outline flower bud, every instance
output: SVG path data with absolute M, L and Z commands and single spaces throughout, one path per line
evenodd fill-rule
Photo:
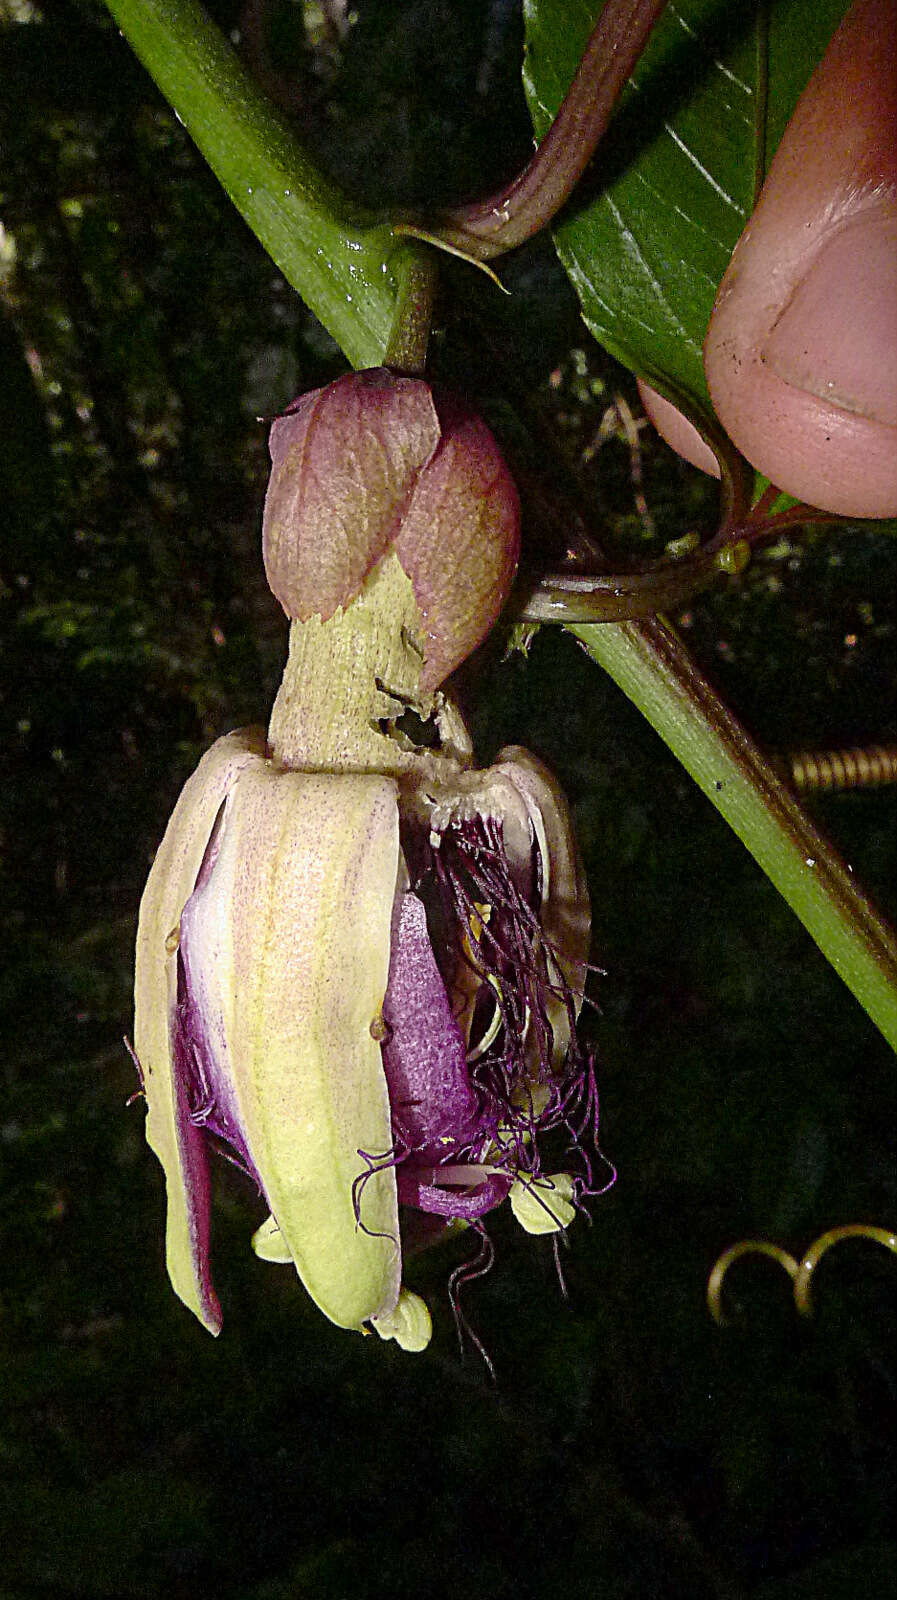
M 424 656 L 420 688 L 429 693 L 482 641 L 500 613 L 512 582 L 519 553 L 519 504 L 516 489 L 492 434 L 457 397 L 434 392 L 427 382 L 378 369 L 346 375 L 324 388 L 301 396 L 271 427 L 272 472 L 264 509 L 263 546 L 267 582 L 292 620 L 328 619 L 351 604 L 384 557 L 394 550 L 411 584 L 420 616 L 420 645 Z

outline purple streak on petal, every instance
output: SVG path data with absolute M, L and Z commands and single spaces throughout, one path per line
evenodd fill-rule
M 190 1110 L 189 1074 L 186 1068 L 186 1058 L 192 1053 L 180 1023 L 180 1011 L 177 1007 L 171 1020 L 173 1081 L 175 1098 L 175 1128 L 180 1153 L 194 1273 L 204 1317 L 209 1326 L 221 1329 L 221 1308 L 213 1287 L 210 1266 L 211 1205 L 207 1139 L 193 1121 Z
M 196 961 L 203 958 L 193 950 L 193 913 L 194 897 L 190 896 L 181 918 L 178 957 L 177 1027 L 179 1082 L 183 1085 L 190 1122 L 220 1145 L 223 1153 L 250 1176 L 262 1193 L 262 1186 L 244 1138 L 226 1056 L 226 1047 L 221 1019 L 206 1015 L 199 999 L 204 987 L 198 980 Z
M 409 891 L 401 896 L 394 922 L 388 983 L 382 1014 L 389 1031 L 382 1050 L 395 1131 L 402 1144 L 415 1153 L 430 1152 L 432 1165 L 475 1138 L 478 1128 L 478 1104 L 468 1075 L 465 1046 L 432 950 L 422 901 Z
M 540 1138 L 554 1130 L 565 1130 L 574 1167 L 576 1205 L 596 1190 L 589 1150 L 597 1147 L 597 1098 L 592 1057 L 582 1051 L 575 1034 L 575 999 L 539 920 L 540 883 L 531 858 L 508 859 L 500 819 L 477 816 L 452 819 L 436 846 L 410 835 L 404 842 L 416 883 L 436 901 L 437 924 L 447 933 L 449 983 L 453 962 L 463 961 L 481 980 L 473 1011 L 470 1063 L 429 936 L 425 904 L 415 892 L 401 895 L 394 916 L 389 981 L 382 1015 L 389 1031 L 382 1051 L 393 1115 L 394 1148 L 383 1157 L 395 1167 L 399 1202 L 421 1214 L 473 1223 L 503 1201 L 517 1175 L 541 1175 Z M 565 1006 L 570 1024 L 570 1042 L 564 1062 L 556 1062 L 549 1002 Z M 458 1167 L 475 1168 L 486 1160 L 482 1181 L 459 1182 Z

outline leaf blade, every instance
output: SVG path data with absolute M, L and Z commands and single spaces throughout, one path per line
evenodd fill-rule
M 752 209 L 759 164 L 769 160 L 798 98 L 845 9 L 844 0 L 822 0 L 810 18 L 800 0 L 780 0 L 770 8 L 721 7 L 718 0 L 680 0 L 665 11 L 620 103 L 612 128 L 577 196 L 555 230 L 557 251 L 578 295 L 586 324 L 601 344 L 633 371 L 706 417 L 712 416 L 702 365 L 703 338 L 720 279 Z M 541 137 L 558 107 L 594 22 L 594 6 L 579 0 L 526 0 L 527 54 L 523 77 L 537 135 Z

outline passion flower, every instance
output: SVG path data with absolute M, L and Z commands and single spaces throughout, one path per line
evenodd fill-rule
M 563 800 L 544 768 L 523 750 L 506 751 L 488 771 L 421 772 L 411 781 L 383 775 L 292 772 L 266 757 L 261 731 L 248 730 L 217 741 L 183 791 L 153 867 L 142 904 L 138 942 L 135 1045 L 148 1104 L 147 1138 L 166 1171 L 168 1193 L 167 1263 L 176 1292 L 214 1333 L 221 1323 L 209 1265 L 209 1162 L 217 1147 L 253 1177 L 272 1214 L 253 1241 L 260 1256 L 293 1261 L 312 1298 L 335 1323 L 422 1343 L 423 1313 L 408 1334 L 409 1297 L 400 1292 L 405 1209 L 446 1223 L 475 1222 L 508 1198 L 522 1225 L 535 1233 L 566 1227 L 591 1179 L 586 1147 L 593 1111 L 592 1071 L 574 1041 L 589 935 L 588 906 Z M 543 1172 L 542 1137 L 562 1126 L 576 1151 L 572 1172 Z
M 375 402 L 370 429 L 357 409 L 334 461 L 349 459 L 360 431 L 367 499 L 359 530 L 370 570 L 330 584 L 319 611 L 293 620 L 289 659 L 268 732 L 243 729 L 216 742 L 179 798 L 149 877 L 138 928 L 135 1041 L 148 1107 L 147 1136 L 165 1171 L 168 1195 L 167 1262 L 176 1293 L 215 1334 L 222 1318 L 210 1271 L 210 1160 L 220 1150 L 252 1177 L 271 1212 L 252 1240 L 259 1257 L 293 1262 L 310 1295 L 332 1321 L 422 1349 L 431 1335 L 428 1308 L 402 1284 L 403 1255 L 456 1224 L 473 1225 L 506 1200 L 528 1232 L 565 1229 L 592 1186 L 588 1152 L 595 1130 L 593 1070 L 575 1040 L 589 941 L 588 900 L 563 796 L 543 766 L 523 749 L 506 750 L 488 771 L 474 770 L 464 722 L 438 685 L 445 660 L 472 647 L 471 615 L 460 615 L 453 590 L 431 581 L 444 552 L 423 560 L 427 537 L 406 542 L 407 520 L 439 442 L 398 501 L 382 463 L 414 455 L 416 422 L 397 441 Z M 480 520 L 494 548 L 480 569 L 494 573 L 481 615 L 492 616 L 513 573 L 517 534 L 495 441 L 465 420 L 457 470 L 441 484 L 441 502 L 466 506 L 489 439 L 485 497 L 506 510 Z M 286 548 L 334 573 L 333 544 L 352 537 L 344 475 L 334 491 L 345 516 L 318 522 L 324 549 L 306 549 L 315 536 L 301 495 L 293 514 L 283 510 L 276 450 L 272 491 L 280 589 L 298 593 Z M 545 1171 L 544 1136 L 565 1130 L 569 1171 Z M 388 503 L 389 538 L 370 555 L 370 529 Z M 409 709 L 426 730 L 426 749 L 401 730 Z M 295 410 L 307 438 L 323 401 Z M 377 373 L 366 398 L 400 381 Z

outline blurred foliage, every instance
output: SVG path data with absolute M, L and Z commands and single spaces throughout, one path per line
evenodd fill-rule
M 526 742 L 556 767 L 574 802 L 594 896 L 597 963 L 588 1028 L 599 1051 L 604 1143 L 622 1176 L 562 1258 L 570 1299 L 561 1297 L 550 1249 L 496 1221 L 496 1270 L 465 1292 L 465 1309 L 497 1365 L 496 1388 L 472 1350 L 459 1360 L 444 1284 L 464 1242 L 416 1261 L 411 1280 L 435 1305 L 435 1344 L 420 1358 L 337 1332 L 308 1303 L 294 1275 L 255 1260 L 247 1246 L 258 1208 L 233 1172 L 220 1171 L 214 1255 L 226 1326 L 215 1344 L 170 1295 L 162 1262 L 163 1194 L 120 1036 L 130 1027 L 131 942 L 141 884 L 181 782 L 215 734 L 267 712 L 285 646 L 285 626 L 262 581 L 257 542 L 266 466 L 262 415 L 342 369 L 342 361 L 241 225 L 98 5 L 72 0 L 0 5 L 1 451 L 6 515 L 0 572 L 3 738 L 0 1179 L 2 1190 L 0 1593 L 4 1600 L 405 1595 L 468 1590 L 505 1597 L 837 1598 L 894 1587 L 894 1263 L 872 1245 L 843 1245 L 819 1268 L 814 1322 L 798 1326 L 785 1280 L 765 1263 L 742 1263 L 726 1286 L 733 1326 L 714 1327 L 702 1299 L 715 1256 L 739 1236 L 764 1234 L 797 1251 L 828 1225 L 895 1218 L 890 1053 L 772 889 L 633 709 L 565 637 L 543 630 L 526 660 L 492 641 L 461 682 L 484 758 L 510 739 Z M 463 192 L 510 170 L 530 142 L 519 81 L 520 15 L 504 1 L 222 4 L 218 20 L 254 40 L 250 54 L 349 187 L 378 200 Z M 448 267 L 437 370 L 468 388 L 501 432 L 527 494 L 527 558 L 536 566 L 557 548 L 569 499 L 612 547 L 645 553 L 713 519 L 713 491 L 645 431 L 630 380 L 589 344 L 550 248 L 538 242 L 502 268 L 512 299 Z M 849 527 L 767 551 L 736 585 L 704 598 L 679 620 L 696 651 L 758 736 L 775 748 L 894 739 L 897 541 Z M 828 798 L 818 808 L 863 880 L 895 909 L 894 795 L 885 791 Z

